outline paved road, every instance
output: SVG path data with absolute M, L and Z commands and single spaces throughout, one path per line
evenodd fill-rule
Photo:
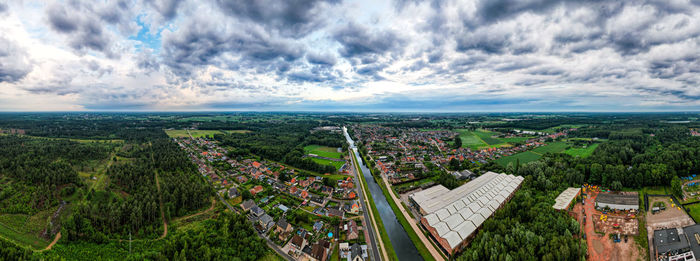
M 279 255 L 285 259 L 286 260 L 292 261 L 296 260 L 294 258 L 283 251 L 273 242 L 271 240 L 260 233 L 255 229 L 258 236 L 264 239 L 265 239 L 267 245 L 272 249 Z M 215 193 L 221 202 L 230 210 L 235 213 L 242 214 L 227 202 L 219 193 Z M 208 180 L 207 181 L 213 188 L 213 184 Z M 249 221 L 253 222 L 253 219 Z M 188 133 L 189 135 L 189 131 L 188 129 Z M 190 136 L 192 138 L 191 133 Z
M 359 166 L 354 165 L 358 164 L 355 156 L 353 153 L 349 153 L 351 159 L 351 163 L 356 185 L 358 188 L 359 197 L 364 217 L 366 227 L 369 227 L 369 241 L 368 247 L 372 253 L 371 260 L 381 260 L 381 256 L 377 247 L 378 245 L 376 237 L 375 231 L 377 231 L 375 227 L 373 226 L 373 222 L 369 214 L 372 210 L 365 202 L 364 192 L 363 194 L 364 187 L 360 184 L 361 180 L 359 175 L 362 175 L 362 173 L 358 173 Z M 348 144 L 351 145 L 347 150 L 352 150 L 356 148 L 353 144 Z M 348 138 L 349 136 L 344 127 L 344 133 Z
M 363 175 L 357 172 L 358 167 L 352 166 L 353 171 L 355 180 L 358 187 L 358 191 L 360 200 L 362 206 L 365 223 L 369 228 L 370 233 L 368 233 L 369 237 L 369 242 L 368 246 L 373 255 L 371 260 L 381 260 L 380 256 L 379 251 L 376 246 L 378 245 L 375 235 L 376 228 L 374 228 L 373 223 L 371 218 L 370 220 L 369 212 L 373 210 L 365 203 L 363 189 L 364 187 L 359 183 L 361 178 L 357 175 Z M 356 164 L 356 160 L 353 154 L 349 154 L 352 159 L 352 165 Z

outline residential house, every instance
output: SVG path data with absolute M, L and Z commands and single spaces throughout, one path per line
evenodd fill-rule
M 282 204 L 281 204 L 277 206 L 283 213 L 286 213 L 289 209 L 288 207 Z
M 259 193 L 263 191 L 263 187 L 260 185 L 258 185 L 250 189 L 250 193 L 254 196 Z
M 291 232 L 293 229 L 293 227 L 288 223 L 284 217 L 281 217 L 277 222 L 275 226 L 275 232 L 278 233 L 284 233 Z
M 359 234 L 359 229 L 357 223 L 354 221 L 356 220 L 351 220 L 346 224 L 347 226 L 347 232 L 346 230 L 348 240 L 353 240 L 358 238 Z
M 322 229 L 324 224 L 323 221 L 319 220 L 320 221 L 316 221 L 313 225 L 313 230 L 316 232 L 320 231 Z
M 347 260 L 350 261 L 364 261 L 362 248 L 359 244 L 355 243 L 350 248 L 350 254 Z
M 327 241 L 323 240 L 320 240 L 320 241 L 312 246 L 310 256 L 316 260 L 319 261 L 326 261 L 328 257 L 328 248 L 324 245 L 329 245 Z
M 232 187 L 228 190 L 228 197 L 230 198 L 234 198 L 239 196 L 239 193 L 237 189 L 238 188 Z
M 267 214 L 262 215 L 258 221 L 265 231 L 269 230 L 275 223 L 272 217 Z
M 327 212 L 327 215 L 330 217 L 336 217 L 343 218 L 344 214 L 340 209 L 334 208 L 329 208 Z
M 264 211 L 264 210 L 260 208 L 256 205 L 251 208 L 251 213 L 257 217 L 259 217 L 266 213 Z
M 241 204 L 242 209 L 246 212 L 253 208 L 253 207 L 257 207 L 257 206 L 253 200 L 250 199 L 245 201 Z
M 298 253 L 300 252 L 304 244 L 304 239 L 302 236 L 298 235 L 294 235 L 291 240 L 290 249 L 290 250 L 294 252 Z

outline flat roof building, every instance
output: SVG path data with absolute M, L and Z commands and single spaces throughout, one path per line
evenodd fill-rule
M 412 203 L 422 213 L 421 224 L 429 231 L 431 236 L 443 250 L 450 255 L 454 254 L 467 244 L 486 219 L 490 217 L 512 197 L 522 183 L 524 177 L 488 172 L 461 186 L 451 190 L 439 185 L 408 196 Z
M 653 242 L 654 246 L 654 254 L 655 260 L 662 261 L 696 260 L 691 248 L 687 235 L 684 233 L 684 229 L 678 228 L 655 230 Z
M 635 210 L 639 210 L 639 198 L 637 192 L 630 192 L 626 194 L 621 194 L 601 193 L 597 195 L 595 203 L 597 207 L 603 208 L 608 207 L 612 209 L 623 210 L 629 210 L 633 209 Z
M 579 195 L 580 195 L 581 188 L 576 188 L 570 187 L 565 190 L 555 199 L 555 203 L 553 207 L 554 209 L 559 210 L 563 210 L 567 209 L 573 200 Z

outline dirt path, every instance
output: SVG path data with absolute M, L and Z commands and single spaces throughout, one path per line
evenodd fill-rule
M 61 232 L 58 232 L 55 236 L 55 237 L 51 243 L 44 249 L 41 251 L 47 251 L 51 249 L 58 241 L 61 237 Z
M 161 219 L 163 220 L 164 230 L 162 235 L 157 239 L 159 240 L 164 238 L 167 236 L 168 228 L 168 224 L 165 218 L 164 213 L 164 205 L 162 199 L 162 195 L 161 190 L 158 173 L 157 170 L 153 173 L 155 174 L 155 179 L 158 193 L 159 197 L 159 203 L 160 207 Z M 153 155 L 153 151 L 151 151 L 151 158 L 153 163 L 155 164 L 154 156 Z M 151 145 L 152 146 L 153 145 L 149 143 L 149 145 Z
M 213 197 L 212 199 L 212 203 L 210 207 L 206 210 L 196 213 L 186 216 L 175 219 L 177 220 L 183 220 L 191 218 L 208 212 L 214 209 L 216 201 Z
M 167 236 L 168 228 L 168 224 L 164 216 L 164 208 L 162 200 L 161 189 L 160 187 L 158 174 L 156 171 L 155 176 L 155 178 L 159 196 L 160 209 L 161 217 L 163 221 L 164 229 L 163 234 L 158 238 L 159 240 L 164 238 Z

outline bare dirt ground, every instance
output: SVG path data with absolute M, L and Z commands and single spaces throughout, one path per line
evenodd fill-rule
M 622 235 L 637 235 L 639 227 L 639 221 L 635 218 L 629 218 L 622 216 L 610 213 L 606 216 L 608 217 L 605 221 L 601 220 L 601 216 L 606 214 L 593 214 L 592 217 L 595 222 L 595 231 L 606 233 L 618 233 Z M 619 225 L 619 229 L 614 227 L 615 223 Z
M 614 243 L 608 234 L 600 234 L 595 232 L 595 223 L 600 222 L 600 218 L 601 212 L 595 210 L 594 203 L 597 196 L 597 192 L 585 191 L 588 195 L 585 206 L 580 203 L 575 205 L 573 209 L 574 215 L 583 226 L 583 230 L 586 235 L 586 239 L 588 247 L 588 256 L 587 260 L 593 261 L 602 260 L 623 261 L 624 260 L 644 260 L 644 253 L 640 253 L 639 248 L 631 235 L 625 243 L 624 236 L 620 243 Z M 638 225 L 638 220 L 634 218 L 634 221 L 628 221 L 627 223 Z M 586 224 L 583 224 L 583 211 L 585 208 Z M 632 232 L 638 233 L 638 229 L 627 228 Z

